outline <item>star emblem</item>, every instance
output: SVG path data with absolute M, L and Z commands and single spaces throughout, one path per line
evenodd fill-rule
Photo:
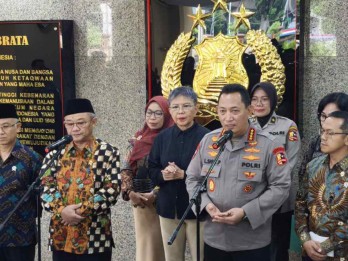
M 215 12 L 218 7 L 219 9 L 219 7 L 225 11 L 228 12 L 228 10 L 226 0 L 213 0 L 211 1 L 215 3 L 214 4 L 213 11 L 211 12 Z
M 199 25 L 206 29 L 205 23 L 204 20 L 210 16 L 212 15 L 210 14 L 204 14 L 203 15 L 202 10 L 200 5 L 198 5 L 196 13 L 196 15 L 187 15 L 194 20 L 191 31 L 194 28 Z
M 240 8 L 239 12 L 233 12 L 232 14 L 234 17 L 238 19 L 237 22 L 235 29 L 238 29 L 243 23 L 249 30 L 251 29 L 249 20 L 248 18 L 252 16 L 255 13 L 253 12 L 247 11 L 243 3 L 242 4 Z

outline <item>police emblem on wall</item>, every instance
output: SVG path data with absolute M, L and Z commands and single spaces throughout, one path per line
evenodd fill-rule
M 200 124 L 206 125 L 213 121 L 218 119 L 216 108 L 218 98 L 220 91 L 224 85 L 235 83 L 248 87 L 249 81 L 247 73 L 242 62 L 242 56 L 245 52 L 254 54 L 261 68 L 261 77 L 260 81 L 265 81 L 273 83 L 277 89 L 278 101 L 279 105 L 282 101 L 285 90 L 285 79 L 284 66 L 276 49 L 272 44 L 271 41 L 263 31 L 257 30 L 251 30 L 248 18 L 254 14 L 246 10 L 242 3 L 239 12 L 230 13 L 236 18 L 236 30 L 243 24 L 249 29 L 243 40 L 236 36 L 228 36 L 221 33 L 213 37 L 206 38 L 200 43 L 193 47 L 196 40 L 193 34 L 196 27 L 200 26 L 205 27 L 204 19 L 212 15 L 220 8 L 228 12 L 226 5 L 226 0 L 221 0 L 215 3 L 212 13 L 208 14 L 203 14 L 200 5 L 197 9 L 196 15 L 189 16 L 194 20 L 191 32 L 185 33 L 181 33 L 167 53 L 163 66 L 161 76 L 162 92 L 165 97 L 169 96 L 170 91 L 182 85 L 181 82 L 181 74 L 184 62 L 190 51 L 194 48 L 198 55 L 198 63 L 193 82 L 193 88 L 198 96 L 199 113 L 196 118 Z

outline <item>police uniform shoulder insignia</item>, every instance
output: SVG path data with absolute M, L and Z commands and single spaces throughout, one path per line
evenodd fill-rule
M 295 126 L 291 126 L 289 129 L 288 136 L 289 141 L 298 141 L 298 130 Z
M 257 144 L 256 137 L 256 129 L 254 128 L 250 128 L 248 134 L 247 140 L 248 140 L 250 146 L 255 146 Z
M 278 147 L 273 150 L 273 154 L 276 156 L 276 160 L 277 164 L 281 166 L 281 165 L 285 165 L 287 163 L 287 159 L 285 155 L 285 151 L 284 147 Z
M 269 122 L 274 123 L 276 122 L 276 118 L 277 117 L 273 116 L 271 117 L 271 121 Z

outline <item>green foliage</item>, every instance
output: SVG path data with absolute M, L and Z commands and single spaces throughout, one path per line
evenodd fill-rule
M 323 18 L 321 24 L 322 25 L 321 28 L 323 33 L 326 34 L 332 34 L 336 32 L 336 19 L 327 18 Z
M 221 32 L 225 34 L 227 33 L 227 20 L 224 13 L 226 12 L 222 10 L 218 10 L 214 15 L 214 30 L 215 34 Z
M 312 56 L 336 56 L 336 42 L 334 41 L 320 41 L 316 42 L 312 42 L 310 45 L 310 52 Z
M 315 0 L 317 1 L 311 1 L 311 12 L 318 16 L 324 16 L 329 17 L 333 15 L 334 15 L 334 13 L 332 9 L 332 5 L 333 7 L 335 1 L 319 0 Z
M 102 43 L 102 33 L 101 28 L 91 23 L 88 23 L 87 21 L 87 42 L 89 47 L 100 47 Z
M 292 41 L 286 41 L 282 43 L 282 48 L 285 50 L 290 49 L 294 49 L 295 51 L 296 47 L 296 41 L 294 40 L 290 40 Z
M 257 11 L 256 11 L 255 15 L 254 15 L 257 20 L 261 20 L 261 16 L 265 16 L 267 20 L 273 21 L 278 20 L 282 18 L 283 14 L 284 1 L 282 0 L 255 0 L 255 3 Z
M 278 21 L 275 22 L 269 27 L 267 31 L 267 35 L 272 36 L 273 36 L 273 37 L 278 39 L 279 37 L 280 32 L 281 28 L 281 23 Z

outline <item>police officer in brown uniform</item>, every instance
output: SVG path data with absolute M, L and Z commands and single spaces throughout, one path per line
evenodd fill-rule
M 208 169 L 218 152 L 212 145 L 225 131 L 232 130 L 234 134 L 232 139 L 227 142 L 219 160 L 207 181 L 207 192 L 202 194 L 202 208 L 208 213 L 204 234 L 205 247 L 204 252 L 205 260 L 263 261 L 270 260 L 271 224 L 273 214 L 282 204 L 288 196 L 291 180 L 288 174 L 289 168 L 284 147 L 275 141 L 273 137 L 266 134 L 261 134 L 254 128 L 249 125 L 248 118 L 250 114 L 250 98 L 245 88 L 238 84 L 224 86 L 220 94 L 217 109 L 219 118 L 223 128 L 208 133 L 202 140 L 187 170 L 186 184 L 190 197 L 202 181 Z

